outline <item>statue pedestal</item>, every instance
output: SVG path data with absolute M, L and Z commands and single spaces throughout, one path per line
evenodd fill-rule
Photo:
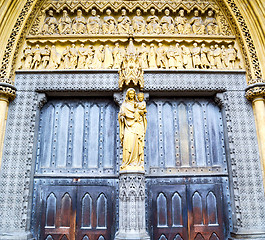
M 115 236 L 115 240 L 151 240 L 147 232 L 146 232 L 145 209 L 145 181 L 144 172 L 133 172 L 125 171 L 120 173 L 119 182 L 119 229 Z

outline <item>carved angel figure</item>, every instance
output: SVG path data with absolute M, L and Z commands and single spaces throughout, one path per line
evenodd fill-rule
M 162 43 L 160 43 L 159 42 L 158 47 L 156 51 L 157 55 L 157 67 L 166 69 L 168 64 L 167 63 L 167 55 L 166 50 Z
M 152 15 L 147 18 L 147 30 L 149 34 L 153 34 L 154 33 L 159 34 L 161 32 L 161 28 L 159 23 L 159 19 L 155 14 L 155 10 L 153 7 L 150 11 L 151 14 Z
M 197 43 L 195 42 L 193 45 L 192 53 L 193 63 L 193 67 L 197 69 L 201 67 L 201 55 L 200 57 L 201 50 Z
M 128 171 L 132 170 L 137 171 L 144 171 L 144 141 L 147 124 L 146 118 L 145 116 L 146 112 L 145 103 L 142 96 L 139 96 L 140 102 L 137 101 L 136 96 L 136 92 L 133 88 L 129 88 L 126 93 L 125 101 L 123 102 L 118 116 L 120 128 L 120 136 L 121 144 L 123 148 L 123 158 L 121 166 L 119 171 Z
M 130 29 L 131 21 L 129 17 L 127 16 L 126 15 L 126 10 L 124 9 L 122 9 L 121 12 L 122 15 L 118 18 L 118 32 L 121 33 L 129 33 Z
M 44 49 L 41 50 L 42 62 L 42 68 L 45 69 L 48 65 L 49 64 L 51 51 L 48 45 L 47 44 L 44 48 Z
M 86 31 L 86 21 L 84 17 L 82 15 L 82 11 L 83 10 L 79 9 L 77 11 L 77 16 L 73 19 L 72 24 L 73 33 L 76 34 L 84 34 Z
M 101 24 L 99 16 L 96 16 L 96 10 L 94 9 L 92 9 L 91 14 L 93 15 L 88 18 L 87 30 L 89 34 L 98 34 L 100 31 L 100 26 Z
M 199 15 L 199 11 L 197 10 L 195 10 L 194 13 L 194 17 L 192 17 L 190 23 L 192 27 L 193 33 L 196 34 L 204 34 L 205 32 L 205 27 L 203 23 L 202 19 Z
M 59 33 L 62 34 L 70 34 L 72 30 L 71 27 L 72 21 L 70 17 L 68 15 L 67 10 L 63 10 L 63 15 L 59 20 L 59 27 L 58 25 Z
M 58 23 L 57 19 L 53 16 L 53 10 L 49 10 L 48 12 L 48 16 L 44 21 L 42 32 L 44 34 L 51 34 L 58 33 Z
M 143 17 L 142 15 L 141 17 L 141 11 L 142 10 L 138 9 L 136 11 L 136 16 L 133 17 L 132 24 L 133 28 L 135 33 L 145 33 L 146 23 Z
M 32 52 L 33 54 L 33 59 L 31 67 L 31 69 L 37 69 L 39 66 L 41 62 L 41 50 L 38 44 L 37 44 L 35 48 L 35 50 L 34 48 Z
M 207 34 L 211 35 L 215 34 L 216 36 L 219 32 L 219 28 L 217 20 L 213 17 L 213 11 L 211 10 L 208 11 L 208 16 L 207 16 L 205 21 L 204 23 L 206 28 Z
M 106 11 L 107 16 L 104 17 L 104 22 L 102 26 L 102 29 L 104 33 L 111 34 L 116 33 L 116 21 L 112 15 L 111 17 L 111 11 L 112 10 L 108 9 Z
M 210 64 L 207 57 L 208 50 L 207 49 L 205 46 L 204 42 L 201 46 L 201 62 L 202 68 L 207 69 L 205 68 L 210 68 Z
M 168 15 L 171 13 L 170 12 L 169 9 L 166 9 L 165 12 L 165 16 L 162 17 L 161 21 L 162 31 L 164 34 L 169 33 L 174 33 L 175 29 L 174 28 L 174 21 L 172 17 Z
M 184 16 L 184 11 L 182 8 L 179 12 L 179 16 L 175 18 L 175 26 L 176 24 L 178 34 L 190 34 L 191 32 L 191 26 L 189 22 L 188 23 L 188 19 Z

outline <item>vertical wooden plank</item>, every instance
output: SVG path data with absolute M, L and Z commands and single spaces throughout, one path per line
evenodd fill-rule
M 98 163 L 99 143 L 99 121 L 100 113 L 99 106 L 96 104 L 92 104 L 90 109 L 89 126 L 89 133 L 88 152 L 88 167 L 92 168 L 96 168 L 98 167 Z
M 39 149 L 40 147 L 40 153 L 37 157 L 40 162 L 41 159 L 42 163 L 42 167 L 50 167 L 51 165 L 52 146 L 54 122 L 54 115 L 55 109 L 53 104 L 49 104 L 47 107 L 42 110 L 40 125 L 40 134 L 39 138 L 40 144 Z M 46 130 L 49 129 L 49 131 Z
M 116 130 L 115 132 L 116 125 L 116 121 L 117 117 L 115 109 L 113 105 L 109 103 L 105 108 L 104 113 L 104 137 L 103 148 L 104 152 L 103 157 L 103 167 L 106 168 L 110 168 L 114 166 L 114 160 L 115 148 Z
M 205 139 L 204 130 L 202 108 L 201 104 L 199 102 L 195 102 L 192 107 L 193 113 L 194 134 L 195 138 L 195 145 L 196 161 L 196 165 L 200 167 L 202 166 L 206 166 L 206 154 Z
M 68 143 L 68 132 L 69 122 L 70 108 L 68 104 L 63 104 L 65 105 L 62 105 L 60 114 L 59 115 L 58 135 L 57 146 L 56 144 L 57 152 L 57 166 L 60 167 L 66 167 L 67 152 L 68 148 L 67 149 Z
M 146 143 L 147 161 L 149 163 L 151 167 L 158 167 L 159 165 L 159 159 L 158 148 L 159 150 L 158 141 L 158 121 L 157 117 L 158 115 L 157 104 L 153 101 L 149 103 L 147 111 L 148 111 L 147 118 L 148 124 L 146 138 L 147 145 Z
M 181 166 L 190 166 L 190 161 L 189 142 L 189 135 L 188 126 L 187 111 L 187 107 L 185 103 L 184 102 L 180 102 L 179 106 L 178 104 L 179 119 L 180 137 L 180 146 L 181 162 Z
M 174 135 L 174 122 L 173 111 L 171 103 L 167 102 L 166 101 L 162 108 L 163 126 L 163 139 L 164 147 L 163 145 L 164 154 L 165 160 L 164 158 L 165 166 L 166 167 L 175 167 L 176 163 L 175 156 L 175 152 Z
M 77 168 L 82 168 L 83 153 L 84 125 L 84 105 L 79 103 L 76 107 L 76 104 L 74 110 L 73 123 L 73 127 L 72 125 L 73 131 L 73 145 L 72 153 L 73 151 L 72 158 L 72 167 Z

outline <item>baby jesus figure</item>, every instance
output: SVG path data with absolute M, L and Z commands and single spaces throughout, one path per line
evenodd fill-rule
M 146 111 L 146 102 L 144 100 L 144 93 L 140 92 L 137 97 L 138 98 L 138 102 L 135 104 L 136 109 L 135 114 L 135 121 L 137 121 L 141 123 L 142 121 L 144 124 L 144 128 L 146 132 L 147 121 L 146 116 L 147 109 Z

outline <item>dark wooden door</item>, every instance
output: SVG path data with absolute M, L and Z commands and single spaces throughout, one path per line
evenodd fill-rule
M 40 239 L 51 240 L 98 240 L 111 239 L 111 233 L 113 214 L 113 191 L 112 187 L 106 186 L 48 186 L 43 187 L 41 199 L 41 208 L 42 210 L 40 230 L 41 229 Z
M 151 187 L 152 203 L 152 208 L 153 210 L 151 215 L 153 230 L 153 240 L 203 240 L 224 239 L 224 221 L 222 212 L 223 208 L 222 203 L 222 193 L 220 184 L 198 184 L 180 185 L 163 185 Z
M 184 185 L 165 186 L 161 185 L 152 187 L 152 201 L 153 217 L 152 215 L 153 223 L 153 231 L 154 239 L 174 239 L 181 235 L 183 239 L 188 239 L 188 221 L 186 212 L 187 208 L 186 193 L 186 186 Z
M 41 196 L 41 206 L 42 211 L 41 218 L 41 234 L 40 239 L 56 240 L 70 240 L 75 239 L 76 203 L 76 188 L 69 186 L 47 186 L 43 188 Z
M 85 240 L 96 240 L 111 239 L 111 231 L 113 216 L 113 207 L 112 205 L 114 192 L 112 191 L 111 187 L 103 186 L 95 186 L 85 187 L 83 186 L 78 188 L 77 195 L 77 218 L 76 235 L 76 239 Z

